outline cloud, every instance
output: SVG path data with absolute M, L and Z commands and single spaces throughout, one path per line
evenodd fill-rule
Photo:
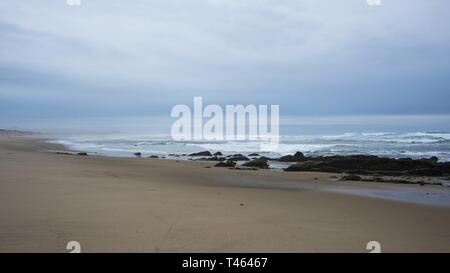
M 54 96 L 64 100 L 80 103 L 90 96 L 98 97 L 109 96 L 109 103 L 120 105 L 124 98 L 152 104 L 169 105 L 178 99 L 188 99 L 195 95 L 203 95 L 216 103 L 232 101 L 278 103 L 291 113 L 311 112 L 316 114 L 374 112 L 439 112 L 448 111 L 440 96 L 450 100 L 448 79 L 450 34 L 447 30 L 450 19 L 450 2 L 437 0 L 385 1 L 381 7 L 371 7 L 363 0 L 334 1 L 330 0 L 181 0 L 127 1 L 109 0 L 83 1 L 81 6 L 68 6 L 64 0 L 22 1 L 5 0 L 1 2 L 2 18 L 0 22 L 0 69 L 6 73 L 0 77 L 0 98 L 16 101 L 25 96 L 45 99 Z M 406 103 L 404 97 L 409 96 L 410 101 Z

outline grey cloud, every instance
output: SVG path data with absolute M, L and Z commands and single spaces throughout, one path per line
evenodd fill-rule
M 106 106 L 92 107 L 91 112 L 111 113 L 106 108 L 116 108 L 124 113 L 145 108 L 165 109 L 174 103 L 185 100 L 189 103 L 193 95 L 202 95 L 213 103 L 239 102 L 244 103 L 279 103 L 288 114 L 409 113 L 441 113 L 450 111 L 442 102 L 450 99 L 448 73 L 450 69 L 450 33 L 446 30 L 450 24 L 450 2 L 441 0 L 412 0 L 384 1 L 381 7 L 369 7 L 364 0 L 337 1 L 333 0 L 184 0 L 124 1 L 112 0 L 82 1 L 81 7 L 68 7 L 64 0 L 22 1 L 5 0 L 1 2 L 2 20 L 0 24 L 0 67 L 3 74 L 0 78 L 0 107 L 7 103 L 20 105 L 21 98 L 32 97 L 43 102 L 55 96 L 61 100 L 81 103 L 89 98 L 108 98 Z

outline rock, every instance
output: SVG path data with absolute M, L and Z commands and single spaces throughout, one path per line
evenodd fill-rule
M 241 154 L 236 154 L 228 156 L 228 160 L 235 161 L 249 161 L 250 159 L 245 156 Z
M 77 155 L 81 156 L 85 156 L 89 155 L 85 152 L 80 152 L 78 153 L 77 154 Z
M 305 161 L 305 159 L 304 154 L 300 152 L 297 152 L 293 155 L 289 155 L 283 156 L 278 159 L 278 161 L 283 162 L 300 162 Z
M 447 175 L 450 175 L 450 162 L 445 162 L 441 163 L 437 163 L 439 164 L 435 168 L 441 171 Z
M 292 159 L 293 161 L 293 156 L 291 155 L 285 155 L 287 156 L 283 156 L 279 158 L 278 157 L 278 161 L 283 162 L 293 162 Z
M 430 161 L 437 163 L 439 161 L 438 157 L 434 156 L 430 158 Z
M 228 161 L 223 161 L 218 163 L 213 166 L 215 167 L 235 167 L 236 165 L 236 163 L 230 160 L 226 160 Z
M 256 157 L 260 155 L 256 153 L 252 153 L 247 156 L 253 157 Z
M 415 169 L 413 170 L 408 171 L 409 176 L 410 175 L 421 176 L 441 176 L 443 175 L 442 171 L 435 169 Z
M 319 157 L 301 157 L 301 155 L 297 155 L 295 160 L 293 156 L 288 156 L 280 158 L 281 161 L 288 162 L 296 160 L 301 161 L 285 169 L 287 171 L 309 171 L 341 173 L 364 175 L 375 175 L 398 176 L 406 175 L 425 176 L 437 176 L 448 175 L 450 172 L 450 162 L 440 163 L 430 159 L 422 159 L 416 160 L 409 158 L 394 159 L 392 158 L 383 158 L 375 156 L 367 155 L 337 156 Z
M 348 176 L 344 176 L 339 180 L 344 181 L 360 181 L 363 179 L 360 176 L 356 175 L 346 175 Z
M 142 153 L 140 152 L 135 152 L 137 153 L 132 154 L 137 157 L 141 157 L 142 155 Z
M 205 151 L 201 152 L 189 154 L 189 156 L 195 156 L 193 157 L 202 156 L 212 156 L 212 154 L 208 151 Z
M 152 155 L 148 158 L 157 159 L 160 157 L 156 155 Z
M 223 155 L 220 151 L 213 154 L 215 156 L 223 156 Z
M 252 160 L 243 164 L 242 166 L 249 167 L 255 167 L 265 169 L 267 169 L 269 166 L 267 162 L 267 160 L 261 159 L 256 159 Z

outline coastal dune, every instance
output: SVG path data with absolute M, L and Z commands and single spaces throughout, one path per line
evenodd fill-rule
M 209 168 L 214 163 L 136 158 L 118 158 L 56 153 L 65 149 L 61 146 L 44 142 L 41 138 L 31 135 L 1 134 L 0 139 L 0 252 L 68 252 L 65 247 L 69 241 L 79 241 L 82 252 L 309 252 L 368 252 L 366 246 L 369 241 L 379 241 L 383 252 L 450 252 L 450 207 L 424 205 L 338 193 L 326 190 L 329 184 L 338 183 L 328 180 L 331 174 L 306 172 L 292 173 L 268 170 L 230 170 L 226 168 Z M 363 190 L 375 183 L 339 182 Z M 383 184 L 385 190 L 399 185 Z

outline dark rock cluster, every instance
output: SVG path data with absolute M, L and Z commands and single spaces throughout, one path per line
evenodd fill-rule
M 365 175 L 377 175 L 400 176 L 404 175 L 417 176 L 441 176 L 450 174 L 450 162 L 439 163 L 436 157 L 425 159 L 420 159 L 402 158 L 398 159 L 381 157 L 368 155 L 353 155 L 349 156 L 339 156 L 317 157 L 304 157 L 301 160 L 285 169 L 285 171 L 307 171 L 322 172 L 341 173 Z
M 248 157 L 242 154 L 236 154 L 225 156 L 220 152 L 212 153 L 207 151 L 189 154 L 192 157 L 202 157 L 195 160 L 210 161 L 217 161 L 216 167 L 227 167 L 231 168 L 236 167 L 238 161 L 246 161 L 240 166 L 248 168 L 266 169 L 269 168 L 268 161 L 275 161 L 293 164 L 283 170 L 290 172 L 316 172 L 345 173 L 348 177 L 342 178 L 345 180 L 358 180 L 357 175 L 388 176 L 425 176 L 429 177 L 446 176 L 450 176 L 450 162 L 441 162 L 435 157 L 419 159 L 403 158 L 396 159 L 369 155 L 329 156 L 306 156 L 300 152 L 290 155 L 283 156 L 279 158 L 270 158 L 262 156 L 257 158 L 254 158 L 260 154 L 255 153 L 249 154 Z

